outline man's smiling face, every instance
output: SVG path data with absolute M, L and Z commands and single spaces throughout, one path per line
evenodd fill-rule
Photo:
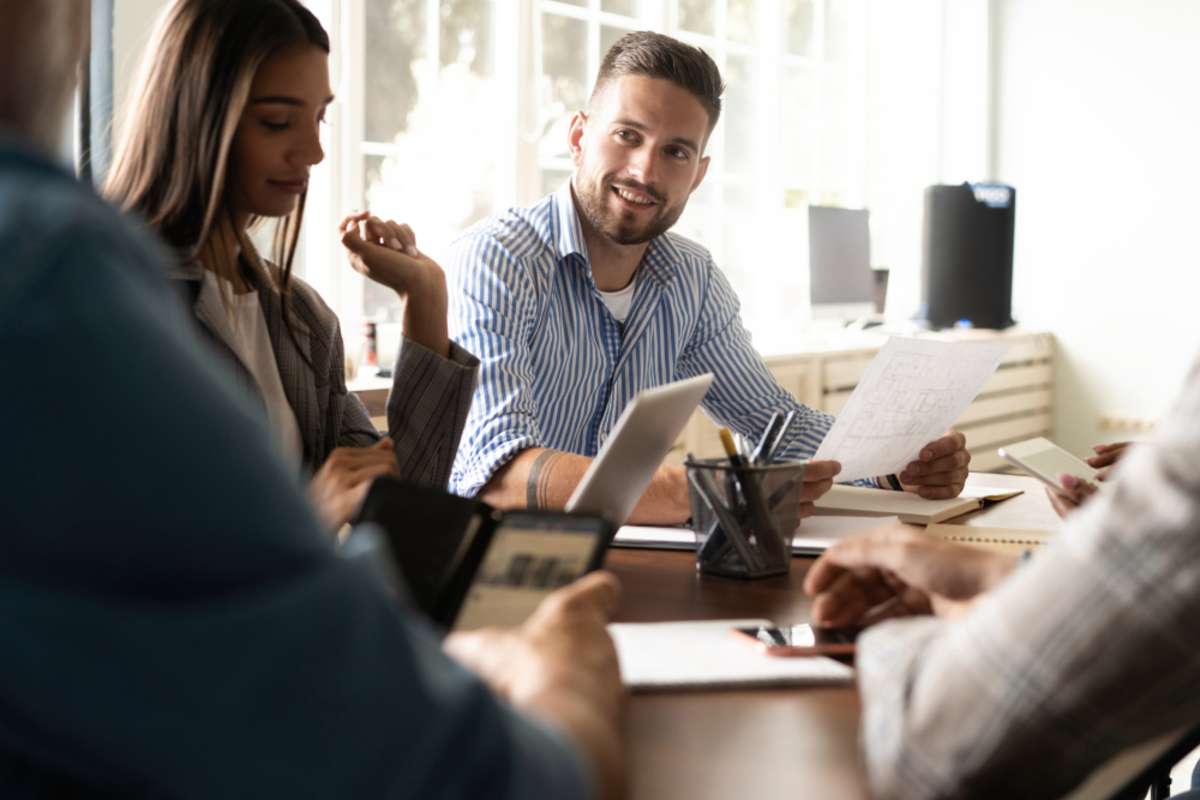
M 688 198 L 703 178 L 710 160 L 701 153 L 709 132 L 709 115 L 697 99 L 685 89 L 667 80 L 628 74 L 611 81 L 592 98 L 588 113 L 577 115 L 571 125 L 570 144 L 576 169 L 572 183 L 581 212 L 593 229 L 616 244 L 629 245 L 645 243 L 667 231 L 680 218 Z

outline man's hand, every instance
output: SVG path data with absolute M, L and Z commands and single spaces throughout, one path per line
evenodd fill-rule
M 966 449 L 965 435 L 953 431 L 928 444 L 921 450 L 918 460 L 909 463 L 898 476 L 904 490 L 915 493 L 926 499 L 944 499 L 958 496 L 964 487 L 969 471 L 970 454 Z
M 893 525 L 876 529 L 835 543 L 811 567 L 805 579 L 804 591 L 814 597 L 811 616 L 814 625 L 825 627 L 863 627 L 889 617 L 924 614 L 952 617 L 963 613 L 976 597 L 988 591 L 1012 571 L 1017 562 L 1016 556 L 952 543 L 929 536 L 911 526 Z
M 619 604 L 619 584 L 613 575 L 597 571 L 550 595 L 522 627 L 514 630 L 491 629 L 450 635 L 445 642 L 447 652 L 481 677 L 497 694 L 518 708 L 567 732 L 591 762 L 603 797 L 619 797 L 624 784 L 623 749 L 618 736 L 625 700 L 615 648 L 605 628 Z
M 1045 490 L 1052 506 L 1061 518 L 1065 518 L 1080 506 L 1098 490 L 1095 484 L 1066 473 L 1059 475 L 1059 484 L 1070 496 L 1064 496 L 1047 488 Z
M 322 520 L 333 530 L 341 527 L 361 503 L 372 481 L 376 478 L 386 474 L 399 474 L 394 453 L 394 445 L 391 439 L 385 437 L 371 447 L 341 447 L 334 450 L 313 477 L 309 486 L 309 497 Z
M 1107 480 L 1112 470 L 1120 459 L 1124 456 L 1128 448 L 1132 446 L 1133 442 L 1116 442 L 1118 443 L 1099 444 L 1092 446 L 1096 454 L 1085 459 L 1089 465 L 1098 470 L 1097 480 L 1103 481 Z
M 405 302 L 402 328 L 404 335 L 444 357 L 449 355 L 449 343 L 447 319 L 448 303 L 445 273 L 437 263 L 417 249 L 415 235 L 409 226 L 371 216 L 368 211 L 345 217 L 338 229 L 352 268 L 373 281 L 393 289 Z
M 815 511 L 814 502 L 831 489 L 834 482 L 834 477 L 841 471 L 841 464 L 836 461 L 811 461 L 805 464 L 799 498 L 801 518 L 812 516 Z

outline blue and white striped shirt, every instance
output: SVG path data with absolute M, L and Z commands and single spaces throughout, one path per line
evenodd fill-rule
M 705 248 L 671 232 L 652 240 L 638 269 L 632 308 L 624 326 L 612 318 L 595 285 L 569 183 L 530 208 L 516 208 L 477 224 L 454 243 L 451 252 L 451 337 L 481 359 L 480 378 L 450 481 L 451 489 L 463 495 L 476 495 L 504 463 L 526 448 L 540 446 L 593 457 L 630 400 L 641 390 L 711 371 L 716 377 L 701 406 L 715 421 L 754 440 L 760 435 L 774 411 L 798 410 L 781 458 L 810 458 L 830 428 L 833 417 L 798 403 L 768 372 L 741 322 L 737 297 Z

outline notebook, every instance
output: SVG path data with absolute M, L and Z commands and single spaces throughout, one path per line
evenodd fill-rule
M 815 506 L 825 512 L 862 514 L 882 516 L 895 515 L 904 523 L 928 525 L 957 517 L 993 503 L 1019 495 L 1023 490 L 976 486 L 966 488 L 958 497 L 944 500 L 928 500 L 908 492 L 835 484 L 832 489 L 816 501 Z
M 931 524 L 924 529 L 927 534 L 949 541 L 1002 552 L 1020 553 L 1030 549 L 1035 549 L 1048 542 L 1053 535 L 1053 531 L 991 527 L 983 527 L 943 524 Z
M 623 684 L 633 691 L 690 690 L 801 685 L 843 685 L 853 682 L 854 672 L 851 667 L 825 657 L 779 657 L 765 654 L 732 632 L 734 627 L 772 626 L 769 621 L 760 619 L 685 622 L 635 623 L 614 623 L 607 627 L 616 645 Z

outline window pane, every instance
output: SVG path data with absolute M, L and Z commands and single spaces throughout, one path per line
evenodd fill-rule
M 582 21 L 548 13 L 542 16 L 543 50 L 541 112 L 542 127 L 545 132 L 539 145 L 539 155 L 542 159 L 567 156 L 566 127 L 572 114 L 583 107 L 587 98 L 587 24 Z
M 727 13 L 727 29 L 729 38 L 736 41 L 750 43 L 754 41 L 755 23 L 755 0 L 728 0 Z
M 491 9 L 491 0 L 441 0 L 439 9 L 440 14 L 439 58 L 442 68 L 460 63 L 477 75 L 487 76 L 492 74 Z
M 724 73 L 726 88 L 722 114 L 725 142 L 724 154 L 728 170 L 740 174 L 748 173 L 753 167 L 753 155 L 756 149 L 756 137 L 757 127 L 754 123 L 754 97 L 755 79 L 752 59 L 745 57 L 729 56 Z
M 389 0 L 365 3 L 365 63 L 372 66 L 365 71 L 365 98 L 387 98 L 387 102 L 367 102 L 363 111 L 365 138 L 370 141 L 388 142 L 407 127 L 408 116 L 418 101 L 418 86 L 413 63 L 425 56 L 423 38 L 425 0 Z
M 603 11 L 630 16 L 635 16 L 637 13 L 638 0 L 602 0 L 601 7 Z
M 629 29 L 614 27 L 605 25 L 601 27 L 600 56 L 602 58 L 619 38 L 630 32 Z
M 785 27 L 786 32 L 785 47 L 788 53 L 803 56 L 810 55 L 814 20 L 813 0 L 787 0 Z
M 714 0 L 679 0 L 679 26 L 685 30 L 702 34 L 711 35 L 715 34 L 714 23 L 715 16 L 714 9 Z
M 849 4 L 844 0 L 827 0 L 825 15 L 825 60 L 841 60 L 845 58 L 849 23 Z
M 364 319 L 383 320 L 399 319 L 401 308 L 398 298 L 395 292 L 370 280 L 364 280 L 363 285 L 364 290 L 363 303 Z M 384 163 L 385 159 L 381 156 L 367 155 L 363 160 L 365 194 L 368 198 L 379 193 L 379 187 L 383 181 Z M 358 332 L 342 332 L 348 340 L 354 341 Z M 338 264 L 338 268 L 349 268 L 348 265 Z M 369 205 L 372 211 L 377 211 L 374 207 Z
M 816 108 L 814 80 L 809 69 L 785 69 L 782 84 L 781 102 L 782 130 L 781 144 L 784 187 L 810 189 L 814 183 L 813 164 L 817 144 L 813 135 Z
M 558 190 L 567 181 L 571 174 L 571 172 L 565 170 L 549 169 L 542 170 L 542 195 L 550 194 Z

